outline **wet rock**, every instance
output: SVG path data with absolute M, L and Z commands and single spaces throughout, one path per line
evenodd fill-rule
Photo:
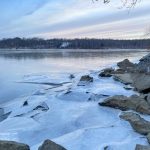
M 93 77 L 92 77 L 88 75 L 85 75 L 81 77 L 80 81 L 93 82 Z
M 23 106 L 28 106 L 28 101 L 25 101 L 23 104 Z
M 134 70 L 132 69 L 135 68 L 135 64 L 134 64 L 127 59 L 126 59 L 122 61 L 117 63 L 118 67 L 123 70 L 128 71 Z
M 0 141 L 0 150 L 30 150 L 29 146 L 25 144 L 15 142 L 11 141 Z
M 107 68 L 103 70 L 102 71 L 99 75 L 101 77 L 111 77 L 114 72 L 114 69 L 110 68 Z
M 38 150 L 67 150 L 65 148 L 57 144 L 50 140 L 45 140 L 43 144 L 42 143 L 42 147 L 41 145 Z
M 150 114 L 150 106 L 147 101 L 139 96 L 135 95 L 130 96 L 132 97 L 121 96 L 123 95 L 119 95 L 111 97 L 110 97 L 106 99 L 102 102 L 99 103 L 100 106 L 105 106 L 114 108 L 119 109 L 123 111 L 129 110 L 133 110 L 144 114 Z
M 127 122 L 128 120 L 130 124 L 135 131 L 141 134 L 146 135 L 149 133 L 150 133 L 150 122 L 147 121 L 140 117 L 141 116 L 137 114 L 132 112 L 125 112 L 121 114 L 120 117 L 120 118 L 126 120 Z
M 48 105 L 44 102 L 42 103 L 32 110 L 39 110 L 44 111 L 48 111 L 49 109 Z
M 135 150 L 150 150 L 150 146 L 145 146 L 137 144 Z

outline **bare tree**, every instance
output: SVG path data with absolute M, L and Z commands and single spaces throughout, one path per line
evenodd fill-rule
M 122 2 L 122 7 L 133 8 L 140 0 L 120 0 Z M 107 4 L 114 0 L 93 0 L 93 1 L 103 1 L 104 4 Z M 118 0 L 119 1 L 119 0 Z

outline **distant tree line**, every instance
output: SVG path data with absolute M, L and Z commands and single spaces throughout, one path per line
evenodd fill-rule
M 129 40 L 122 40 L 104 39 L 63 39 L 50 39 L 46 40 L 38 38 L 20 38 L 16 37 L 18 38 L 14 38 L 4 39 L 0 40 L 0 48 L 7 49 L 65 49 L 63 48 L 68 49 L 110 49 L 108 48 L 115 49 L 117 48 L 122 49 L 149 49 L 150 47 L 150 39 Z

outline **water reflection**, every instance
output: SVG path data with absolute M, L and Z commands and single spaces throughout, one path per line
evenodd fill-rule
M 20 80 L 24 75 L 33 74 L 47 74 L 58 73 L 56 74 L 63 73 L 74 73 L 86 71 L 99 69 L 110 65 L 111 66 L 112 64 L 127 58 L 131 60 L 135 60 L 140 58 L 148 53 L 148 51 L 146 50 L 28 50 L 24 51 L 20 50 L 13 51 L 15 50 L 0 50 L 0 88 L 1 86 L 0 95 L 0 103 L 6 101 L 19 97 L 22 95 L 27 95 L 25 94 L 31 93 L 41 87 L 35 85 L 21 84 L 14 82 Z
M 122 55 L 128 57 L 138 53 L 142 53 L 149 52 L 146 50 L 67 50 L 61 49 L 63 50 L 26 50 L 16 50 L 18 51 L 10 50 L 0 50 L 0 58 L 11 59 L 21 60 L 22 59 L 35 59 L 52 58 L 59 58 L 63 57 L 72 58 L 86 58 L 101 57 L 103 58 L 108 57 L 114 57 L 112 56 L 118 57 Z

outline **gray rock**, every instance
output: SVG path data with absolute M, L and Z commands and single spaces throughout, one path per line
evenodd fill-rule
M 134 64 L 127 59 L 126 59 L 122 61 L 117 63 L 117 64 L 119 68 L 124 70 L 127 71 L 132 71 L 133 69 L 134 67 L 135 69 L 135 64 Z
M 139 96 L 135 95 L 130 96 L 132 97 L 121 96 L 123 95 L 119 95 L 111 97 L 110 97 L 106 99 L 102 102 L 99 103 L 100 106 L 105 106 L 114 108 L 119 109 L 124 111 L 128 110 L 132 110 L 145 114 L 150 114 L 150 106 L 147 101 Z
M 131 73 L 125 73 L 123 74 L 115 74 L 113 75 L 114 79 L 121 82 L 125 84 L 132 84 L 133 82 Z
M 147 55 L 140 59 L 140 61 L 137 66 L 140 72 L 149 73 L 150 73 L 150 54 Z
M 147 121 L 140 117 L 141 116 L 137 114 L 132 112 L 125 112 L 121 114 L 120 117 L 121 118 L 127 121 L 129 121 L 130 124 L 135 131 L 141 134 L 146 135 L 149 133 L 150 133 L 150 122 Z
M 102 70 L 100 74 L 98 75 L 101 77 L 111 77 L 114 72 L 114 69 L 110 68 L 105 68 L 107 69 Z
M 150 133 L 147 134 L 147 139 L 150 145 Z
M 25 144 L 15 142 L 11 141 L 0 141 L 0 150 L 30 150 L 29 146 Z
M 85 75 L 81 77 L 80 81 L 82 81 L 85 82 L 83 81 L 88 82 L 93 82 L 93 77 L 92 77 L 88 75 Z
M 145 146 L 137 144 L 135 150 L 150 150 L 150 146 Z
M 150 92 L 150 75 L 143 73 L 134 73 L 136 74 L 132 74 L 131 77 L 133 81 L 132 86 L 134 86 L 139 92 L 148 93 Z
M 41 145 L 38 150 L 67 150 L 65 148 L 57 144 L 50 140 L 45 140 L 43 144 L 42 143 L 42 147 Z

